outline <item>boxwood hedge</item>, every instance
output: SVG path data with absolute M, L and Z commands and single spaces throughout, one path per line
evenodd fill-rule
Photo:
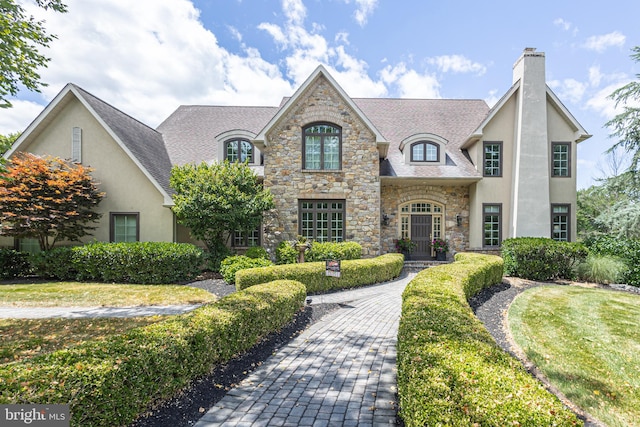
M 305 284 L 308 293 L 316 293 L 349 288 L 383 282 L 398 276 L 401 272 L 404 265 L 404 258 L 402 254 L 386 254 L 373 259 L 347 260 L 341 262 L 341 274 L 339 278 L 326 276 L 326 262 L 307 262 L 299 264 L 287 264 L 255 268 L 238 271 L 235 276 L 236 286 L 238 290 L 244 289 L 254 285 L 280 279 L 296 280 Z
M 198 376 L 205 374 L 216 364 L 220 364 L 255 345 L 261 337 L 286 325 L 303 306 L 305 298 L 305 286 L 295 281 L 278 281 L 254 287 L 228 296 L 213 304 L 204 306 L 190 313 L 173 317 L 168 320 L 132 330 L 101 342 L 94 342 L 36 357 L 26 361 L 0 365 L 0 403 L 7 404 L 34 402 L 41 404 L 70 404 L 72 416 L 71 425 L 84 427 L 127 425 L 156 400 L 170 397 Z
M 192 244 L 161 242 L 97 243 L 73 247 L 62 247 L 36 255 L 32 262 L 37 273 L 42 276 L 64 280 L 77 280 L 145 284 L 163 284 L 180 282 L 188 280 L 199 274 L 203 259 L 202 250 Z
M 28 259 L 28 254 L 19 252 L 12 249 L 8 249 L 0 248 L 0 279 L 11 279 L 20 276 L 26 275 L 30 270 L 30 265 Z
M 581 421 L 524 369 L 520 362 L 499 348 L 482 323 L 474 315 L 466 299 L 481 289 L 500 282 L 503 268 L 502 260 L 496 256 L 458 253 L 454 264 L 430 268 L 419 273 L 409 284 L 403 294 L 403 303 L 398 338 L 398 387 L 400 415 L 407 427 L 448 425 L 453 426 L 569 426 L 582 425 Z

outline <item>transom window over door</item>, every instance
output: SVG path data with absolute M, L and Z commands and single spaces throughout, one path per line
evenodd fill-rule
M 411 145 L 411 162 L 439 162 L 439 146 L 433 143 L 428 142 L 424 141 L 420 141 Z
M 241 139 L 233 139 L 225 142 L 225 159 L 231 162 L 244 162 L 253 163 L 253 145 L 249 141 Z
M 314 124 L 303 129 L 303 170 L 341 170 L 341 128 L 330 124 Z
M 345 200 L 299 200 L 299 207 L 300 216 L 299 221 L 299 234 L 309 239 L 320 242 L 343 242 L 345 233 Z

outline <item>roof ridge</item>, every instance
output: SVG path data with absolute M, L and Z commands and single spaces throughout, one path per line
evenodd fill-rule
M 85 95 L 87 95 L 99 102 L 103 104 L 134 121 L 154 132 L 161 133 L 147 124 L 127 113 L 107 102 L 98 97 L 90 92 L 77 85 L 73 83 L 70 83 L 71 86 L 80 91 Z

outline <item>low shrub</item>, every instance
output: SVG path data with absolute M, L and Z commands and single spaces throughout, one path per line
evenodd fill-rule
M 30 257 L 30 261 L 34 271 L 39 276 L 45 278 L 52 278 L 62 280 L 75 280 L 78 273 L 76 269 L 73 257 L 74 252 L 72 247 L 58 247 L 49 251 L 45 251 L 35 254 Z
M 328 259 L 350 260 L 359 259 L 362 257 L 362 246 L 355 242 L 342 242 L 338 243 L 330 242 L 313 242 L 311 248 L 305 255 L 305 261 L 311 262 L 318 261 L 324 261 Z
M 156 401 L 171 397 L 197 377 L 209 372 L 212 366 L 226 362 L 239 353 L 247 350 L 269 333 L 278 330 L 288 323 L 304 305 L 305 293 L 303 284 L 291 281 L 280 281 L 257 286 L 228 296 L 215 303 L 152 325 L 138 328 L 100 342 L 91 342 L 24 361 L 0 365 L 0 376 L 3 380 L 0 390 L 0 404 L 35 402 L 44 404 L 64 402 L 70 404 L 72 426 L 92 427 L 128 425 Z
M 503 268 L 502 260 L 497 256 L 457 253 L 455 263 L 431 268 L 422 271 L 410 282 L 404 292 L 397 344 L 398 388 L 400 415 L 407 427 L 450 425 L 455 426 L 505 426 L 509 425 L 550 426 L 573 426 L 581 424 L 580 420 L 524 369 L 520 362 L 499 348 L 480 320 L 474 316 L 467 299 L 481 289 L 500 282 Z
M 239 271 L 236 275 L 236 289 L 241 290 L 262 283 L 283 279 L 300 281 L 305 284 L 308 293 L 318 293 L 333 290 L 344 289 L 388 281 L 400 274 L 404 264 L 404 257 L 400 254 L 388 254 L 370 259 L 341 261 L 341 274 L 339 278 L 326 276 L 326 262 L 307 262 L 300 264 L 279 265 L 268 267 L 262 267 Z
M 287 241 L 281 241 L 278 245 L 276 249 L 276 264 L 293 264 L 297 262 L 298 252 L 293 246 L 291 242 Z
M 247 256 L 239 255 L 228 257 L 221 262 L 220 273 L 228 284 L 235 284 L 236 282 L 235 277 L 237 272 L 243 270 L 258 267 L 270 266 L 274 264 L 267 259 L 261 258 L 251 258 Z
M 77 280 L 147 284 L 161 284 L 181 282 L 192 278 L 199 274 L 202 261 L 202 250 L 191 244 L 160 242 L 134 242 L 130 243 L 93 243 L 88 245 L 73 247 L 72 261 L 77 273 Z
M 12 249 L 0 249 L 0 279 L 11 279 L 20 276 L 27 275 L 30 271 L 30 264 L 28 260 L 28 254 L 19 252 Z
M 565 279 L 575 279 L 575 266 L 586 258 L 588 250 L 582 243 L 560 242 L 547 238 L 536 238 L 524 237 L 508 239 L 502 242 L 501 251 L 504 262 L 505 275 L 541 281 L 560 278 Z
M 577 275 L 580 280 L 604 284 L 620 283 L 628 269 L 624 261 L 616 257 L 608 255 L 600 255 L 590 254 L 585 260 L 577 266 Z
M 248 248 L 245 254 L 247 257 L 256 259 L 260 258 L 265 259 L 269 259 L 269 255 L 267 251 L 263 247 L 259 246 L 253 246 Z
M 617 257 L 623 260 L 628 268 L 621 279 L 622 282 L 633 286 L 640 287 L 640 240 L 634 239 L 617 238 L 606 236 L 595 238 L 585 240 L 585 243 L 591 253 L 598 255 L 608 255 Z

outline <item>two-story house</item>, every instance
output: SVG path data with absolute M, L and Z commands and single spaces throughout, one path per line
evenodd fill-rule
M 356 241 L 362 245 L 365 257 L 395 251 L 395 239 L 407 236 L 417 243 L 414 259 L 431 259 L 433 238 L 448 239 L 452 251 L 472 250 L 487 251 L 497 250 L 504 238 L 523 236 L 542 236 L 574 241 L 576 234 L 576 144 L 590 137 L 545 83 L 545 55 L 527 48 L 514 66 L 512 86 L 491 110 L 484 100 L 351 98 L 325 69 L 320 65 L 291 97 L 274 107 L 181 106 L 155 130 L 72 84 L 67 85 L 15 142 L 7 157 L 18 151 L 55 155 L 88 165 L 107 196 L 99 208 L 104 214 L 93 238 L 103 241 L 190 241 L 188 230 L 176 224 L 168 181 L 171 166 L 193 162 L 246 161 L 275 196 L 276 209 L 266 214 L 261 228 L 251 233 L 232 233 L 231 246 L 262 245 L 272 253 L 279 241 L 295 239 L 299 234 L 319 241 Z M 0 238 L 0 245 L 9 246 L 15 242 Z

